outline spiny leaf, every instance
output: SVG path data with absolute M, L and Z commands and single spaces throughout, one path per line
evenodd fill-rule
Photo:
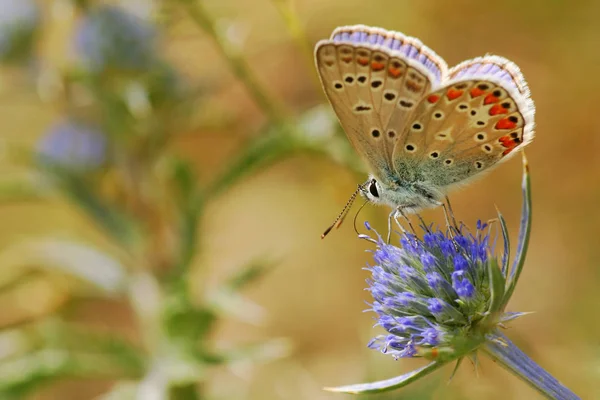
M 448 362 L 433 361 L 423 367 L 410 372 L 390 379 L 369 383 L 358 384 L 335 387 L 326 387 L 324 390 L 335 392 L 355 394 L 370 393 L 378 393 L 400 388 L 405 386 L 429 374 L 445 365 Z

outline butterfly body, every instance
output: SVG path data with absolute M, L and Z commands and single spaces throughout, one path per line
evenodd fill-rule
M 325 92 L 349 139 L 370 170 L 372 176 L 361 187 L 361 193 L 371 201 L 411 212 L 439 205 L 449 190 L 479 176 L 509 158 L 533 139 L 534 115 L 535 109 L 525 80 L 515 64 L 501 57 L 489 55 L 469 60 L 449 69 L 444 60 L 418 40 L 396 32 L 360 25 L 336 28 L 330 39 L 318 42 L 315 52 L 317 69 Z

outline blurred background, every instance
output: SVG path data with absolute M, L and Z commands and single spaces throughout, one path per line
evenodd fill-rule
M 365 309 L 368 243 L 358 240 L 349 222 L 322 241 L 320 236 L 366 173 L 336 122 L 318 82 L 311 53 L 315 43 L 340 25 L 363 23 L 400 31 L 417 37 L 452 64 L 487 53 L 499 54 L 517 62 L 528 81 L 537 107 L 537 138 L 527 150 L 532 172 L 534 224 L 528 262 L 508 310 L 536 312 L 511 324 L 507 334 L 535 360 L 584 399 L 600 398 L 600 248 L 597 234 L 600 223 L 600 129 L 595 121 L 600 65 L 600 1 L 535 0 L 530 2 L 335 0 L 95 0 L 0 0 L 0 320 L 0 399 L 322 399 L 351 398 L 322 391 L 322 387 L 389 378 L 421 366 L 419 360 L 395 360 L 365 347 L 378 332 Z M 450 366 L 400 391 L 360 399 L 533 399 L 535 391 L 484 358 L 478 373 L 465 362 L 449 386 Z M 495 218 L 495 205 L 503 212 L 516 239 L 521 203 L 518 156 L 486 177 L 451 195 L 456 217 L 468 223 Z M 366 207 L 359 217 L 385 232 L 387 208 Z M 443 223 L 441 210 L 423 212 L 425 220 Z

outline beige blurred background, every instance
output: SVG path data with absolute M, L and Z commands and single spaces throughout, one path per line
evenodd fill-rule
M 584 399 L 600 398 L 600 249 L 598 235 L 600 223 L 600 136 L 596 106 L 600 89 L 600 2 L 591 0 L 481 1 L 294 0 L 294 8 L 312 46 L 338 26 L 359 23 L 397 30 L 417 37 L 452 64 L 490 52 L 516 61 L 529 83 L 536 106 L 536 139 L 526 151 L 532 170 L 534 222 L 528 262 L 508 310 L 536 312 L 513 323 L 507 334 L 539 363 Z M 315 400 L 351 398 L 322 391 L 322 387 L 388 378 L 421 366 L 419 360 L 396 360 L 366 348 L 367 341 L 377 333 L 371 313 L 362 313 L 370 296 L 364 290 L 368 272 L 361 269 L 369 259 L 367 242 L 358 240 L 349 222 L 322 241 L 319 235 L 337 214 L 361 178 L 334 162 L 313 156 L 295 156 L 250 176 L 209 205 L 202 234 L 203 262 L 211 266 L 210 273 L 197 274 L 194 285 L 211 285 L 251 258 L 271 256 L 280 261 L 271 273 L 245 291 L 248 297 L 264 308 L 264 318 L 256 324 L 232 321 L 221 324 L 213 339 L 218 346 L 273 337 L 289 337 L 296 347 L 289 357 L 253 368 L 242 364 L 234 368 L 211 371 L 209 393 L 216 398 Z M 206 84 L 210 99 L 196 112 L 204 121 L 204 128 L 180 136 L 180 153 L 193 159 L 203 182 L 222 169 L 249 136 L 257 135 L 266 118 L 231 72 L 210 39 L 184 18 L 174 17 L 176 22 L 164 33 L 163 52 L 192 80 Z M 326 101 L 316 82 L 315 69 L 292 38 L 275 5 L 271 0 L 205 0 L 207 10 L 226 25 L 263 84 L 295 115 Z M 446 384 L 452 370 L 449 366 L 411 387 L 379 398 L 488 399 L 525 399 L 542 398 L 529 387 L 484 358 L 477 377 L 472 365 L 465 362 L 450 385 Z M 495 204 L 504 213 L 516 242 L 521 202 L 519 157 L 515 158 L 486 177 L 451 195 L 456 216 L 468 223 L 495 217 Z M 0 247 L 20 237 L 49 231 L 92 238 L 96 235 L 80 214 L 58 201 L 41 205 L 16 203 L 0 206 Z M 15 90 L 2 81 L 0 118 L 2 136 L 11 140 L 34 141 L 57 117 L 55 109 Z M 82 305 L 74 312 L 94 324 L 116 327 L 135 337 L 134 321 L 126 305 L 116 302 L 96 302 Z M 92 399 L 112 384 L 103 382 L 61 382 L 44 389 L 31 399 Z M 49 59 L 60 52 L 52 48 L 69 29 L 66 19 L 62 28 L 51 31 L 43 48 Z M 384 230 L 387 210 L 369 207 L 359 217 Z M 40 292 L 35 304 L 60 303 L 61 299 Z M 442 223 L 440 209 L 423 213 L 426 219 Z M 5 299 L 3 309 L 11 304 Z

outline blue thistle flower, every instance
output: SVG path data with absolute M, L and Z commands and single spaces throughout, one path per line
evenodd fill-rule
M 488 224 L 478 221 L 474 233 L 470 233 L 462 224 L 460 228 L 449 226 L 446 231 L 423 226 L 424 233 L 422 241 L 415 234 L 403 233 L 400 239 L 401 247 L 387 244 L 376 231 L 376 239 L 366 235 L 360 236 L 377 244 L 374 256 L 375 265 L 369 268 L 373 276 L 368 281 L 373 298 L 372 309 L 376 314 L 378 323 L 387 333 L 376 337 L 367 346 L 397 359 L 419 357 L 431 360 L 428 365 L 404 375 L 383 381 L 326 389 L 331 391 L 351 393 L 374 393 L 401 387 L 455 360 L 458 366 L 465 356 L 476 360 L 478 352 L 485 353 L 544 395 L 553 399 L 577 399 L 578 397 L 523 353 L 499 331 L 507 323 L 527 313 L 506 312 L 505 308 L 514 290 L 523 267 L 530 233 L 531 219 L 531 204 L 529 174 L 524 156 L 523 191 L 524 200 L 518 249 L 514 262 L 509 269 L 509 240 L 505 220 L 499 212 L 498 217 L 505 245 L 500 264 L 490 243 Z
M 111 69 L 129 71 L 147 70 L 156 60 L 155 44 L 156 32 L 153 26 L 144 20 L 116 6 L 99 6 L 90 10 L 80 23 L 75 33 L 74 42 L 75 51 L 81 58 L 87 68 L 94 72 L 100 72 Z
M 97 128 L 78 122 L 68 120 L 60 123 L 51 128 L 40 140 L 37 147 L 37 152 L 41 162 L 47 165 L 58 166 L 72 170 L 88 171 L 99 167 L 104 163 L 106 156 L 107 144 L 106 137 Z
M 36 2 L 32 0 L 0 0 L 0 60 L 4 62 L 14 62 L 27 61 L 30 57 L 34 46 L 36 34 L 38 30 L 40 19 L 40 13 Z

